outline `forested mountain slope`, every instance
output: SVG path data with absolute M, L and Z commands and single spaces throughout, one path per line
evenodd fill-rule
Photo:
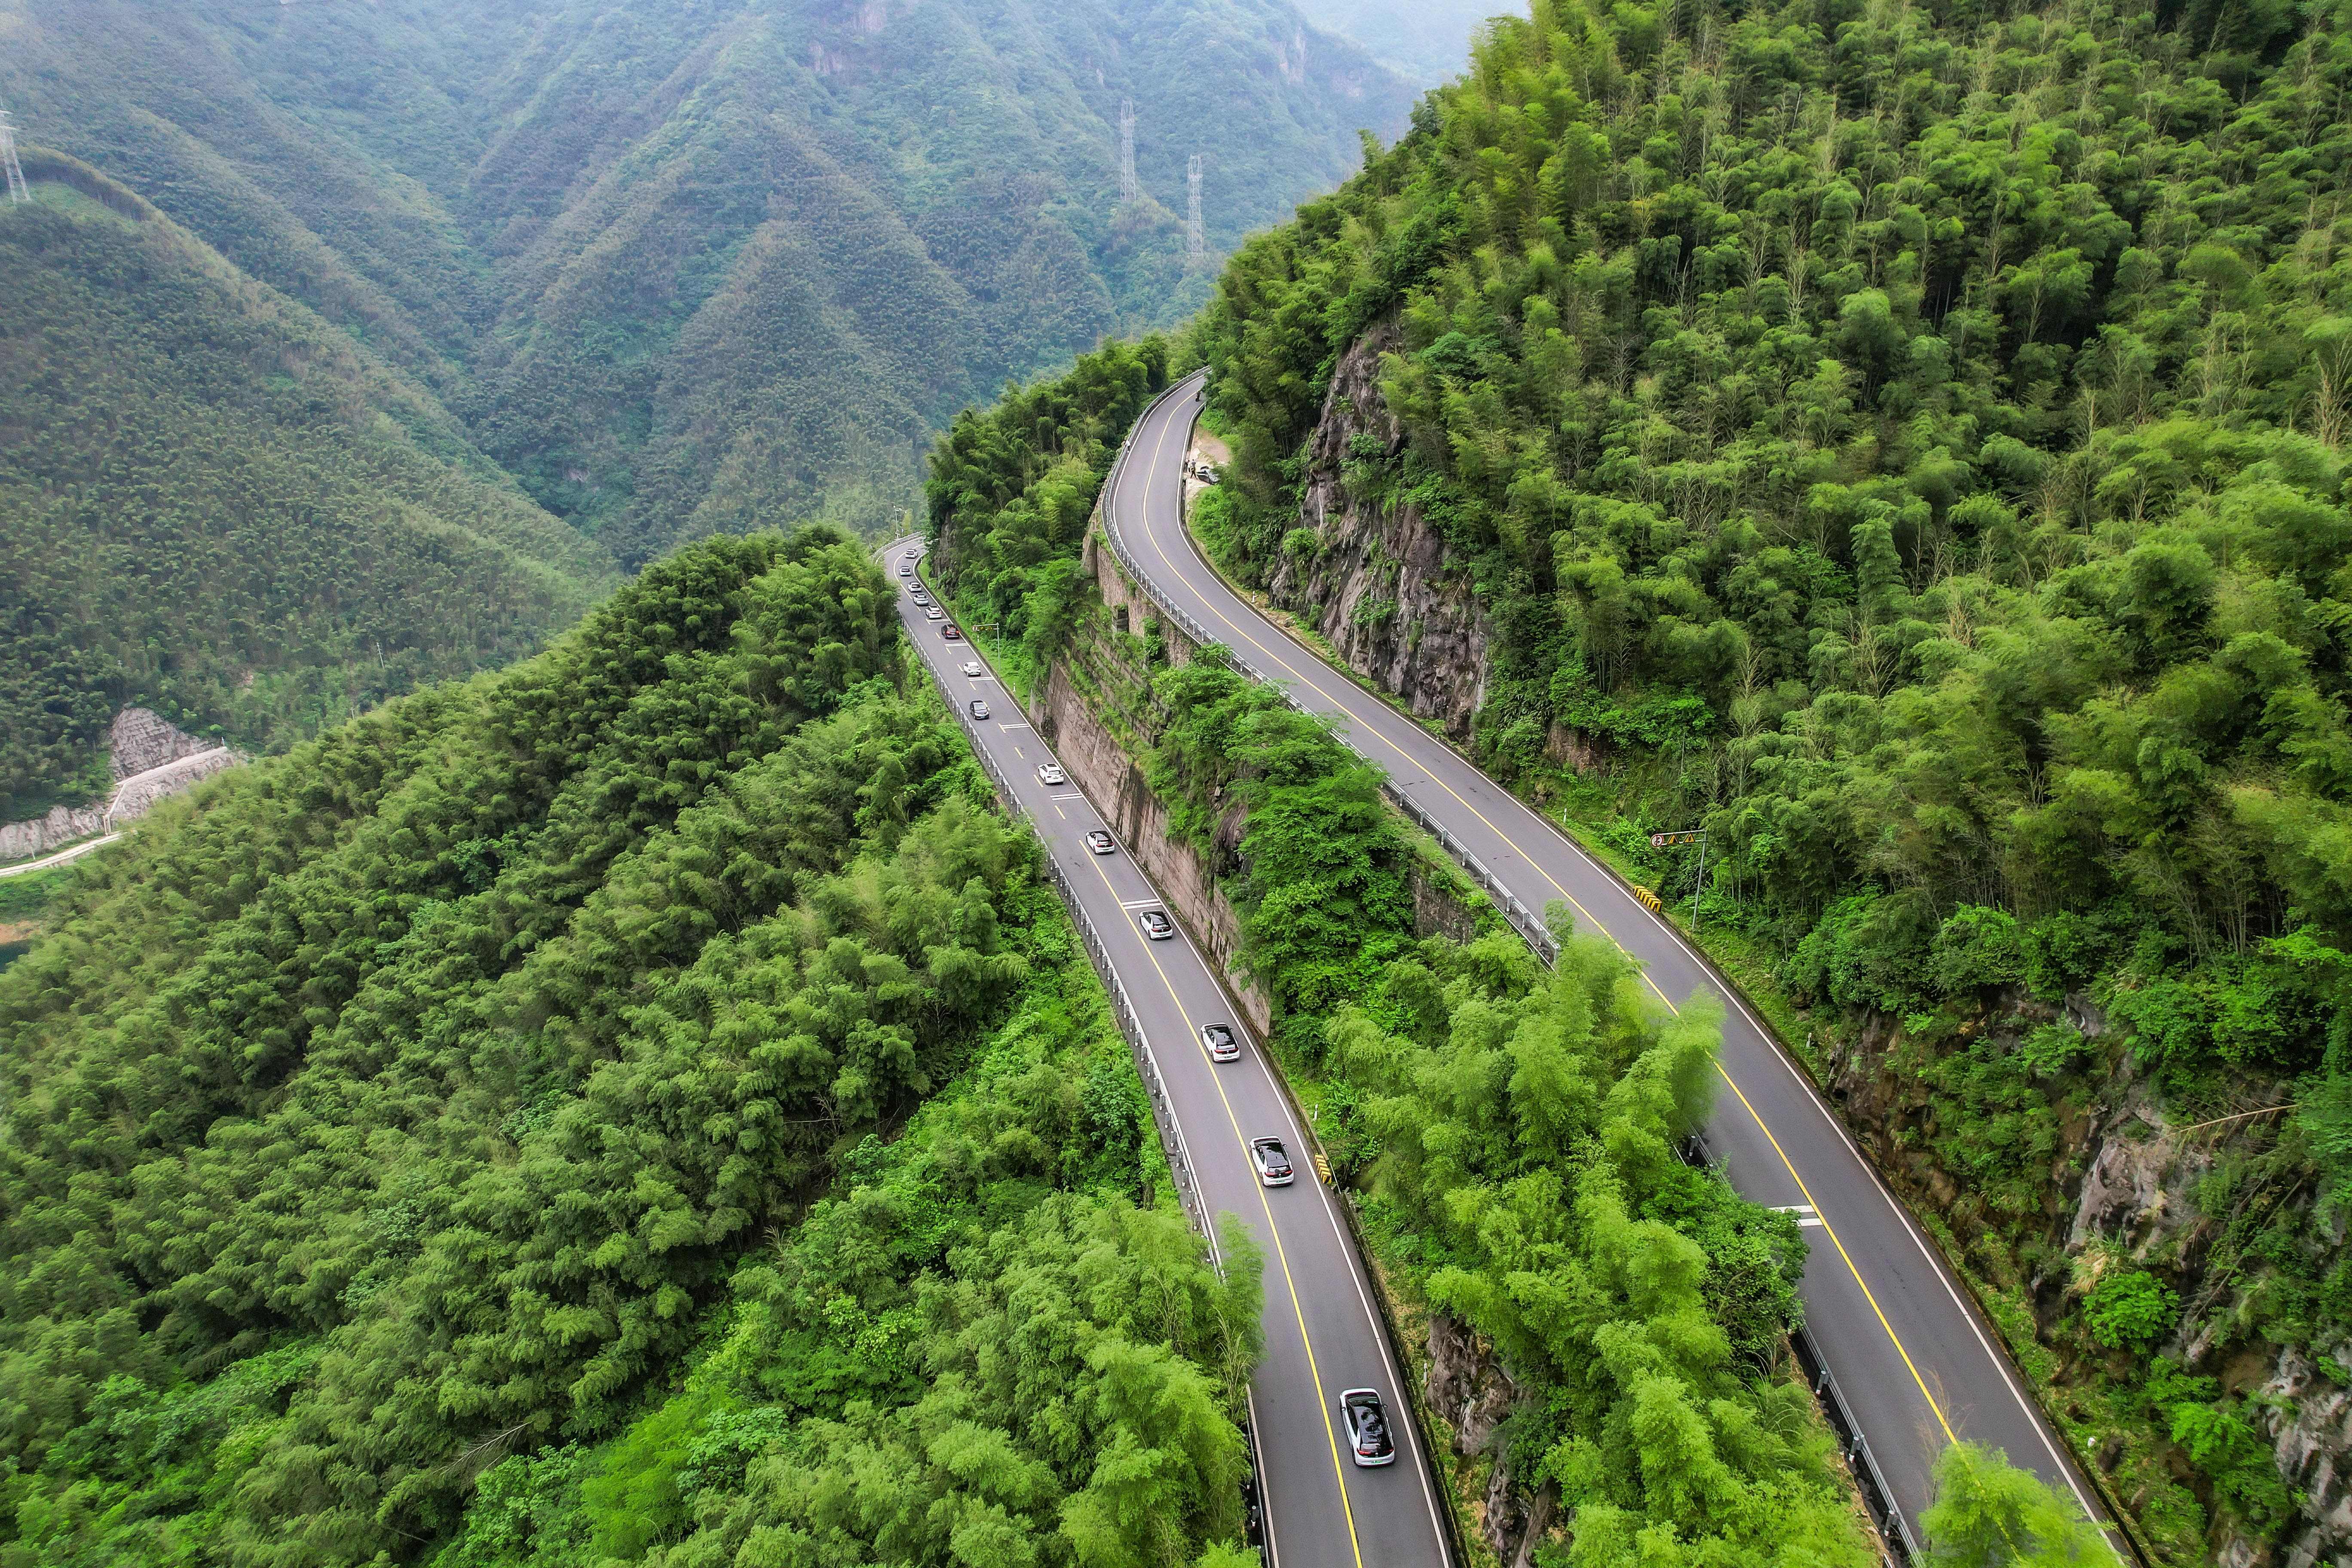
M 121 178 L 241 265 L 352 331 L 434 387 L 544 505 L 602 534 L 634 565 L 682 537 L 816 512 L 877 527 L 914 504 L 921 447 L 954 409 L 1117 331 L 1174 321 L 1205 298 L 1210 272 L 1184 257 L 1185 159 L 1202 155 L 1206 236 L 1212 258 L 1356 165 L 1359 129 L 1400 130 L 1408 90 L 1359 49 L 1308 28 L 1282 0 L 979 4 L 977 0 L 680 0 L 653 7 L 586 0 L 494 6 L 423 0 L 391 5 L 155 8 L 121 0 L 71 0 L 58 6 L 14 5 L 0 90 L 29 131 Z M 1119 106 L 1135 102 L 1140 201 L 1118 205 Z
M 401 689 L 512 660 L 581 612 L 614 578 L 610 558 L 529 500 L 478 452 L 432 395 L 278 291 L 256 282 L 142 200 L 87 169 L 33 150 L 34 203 L 0 208 L 0 257 L 12 301 L 0 324 L 0 820 L 13 820 L 107 783 L 100 740 L 117 709 L 139 702 L 247 747 L 283 745 Z
M 10 1565 L 496 1563 L 731 1560 L 749 1536 L 783 1561 L 1234 1562 L 1214 1545 L 1240 1533 L 1240 1396 L 1257 1352 L 1258 1272 L 1244 1236 L 1221 1278 L 1173 1201 L 1127 1050 L 1076 939 L 933 694 L 903 668 L 889 585 L 847 537 L 814 530 L 699 543 L 649 569 L 548 651 L 503 673 L 427 689 L 171 805 L 68 894 L 55 931 L 0 977 L 0 1562 Z
M 2352 1287 L 2337 1208 L 2352 1169 L 2352 906 L 2347 437 L 2352 435 L 2352 21 L 2340 6 L 1715 5 L 1601 10 L 1546 0 L 1416 112 L 1414 133 L 1345 187 L 1236 255 L 1196 335 L 1235 468 L 1202 520 L 1214 549 L 1521 788 L 1585 822 L 1638 878 L 1689 893 L 1692 862 L 1650 849 L 1647 832 L 1704 825 L 1709 836 L 1706 924 L 1815 1055 L 1885 1165 L 1931 1212 L 2117 1506 L 2158 1561 L 2329 1561 L 2352 1549 L 2343 1472 Z

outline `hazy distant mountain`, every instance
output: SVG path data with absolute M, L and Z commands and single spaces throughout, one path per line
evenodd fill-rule
M 1296 0 L 1309 22 L 1359 43 L 1384 65 L 1418 85 L 1426 86 L 1461 75 L 1467 62 L 1470 37 L 1486 19 L 1498 15 L 1528 16 L 1524 0 Z
M 125 702 L 144 703 L 249 746 L 290 741 L 411 686 L 507 663 L 576 616 L 614 580 L 609 557 L 534 504 L 487 460 L 429 392 L 299 305 L 250 279 L 145 203 L 88 170 L 28 149 L 34 203 L 0 205 L 0 264 L 9 281 L 9 307 L 0 321 L 0 822 L 103 790 L 109 781 L 99 746 L 107 722 Z
M 479 5 L 472 0 L 385 0 L 385 4 L 160 7 L 121 0 L 0 1 L 12 40 L 0 87 L 27 131 L 118 175 L 257 276 L 310 304 L 431 386 L 539 500 L 638 560 L 693 533 L 818 514 L 877 527 L 913 503 L 919 452 L 949 412 L 1114 332 L 1179 321 L 1205 297 L 1211 272 L 1185 259 L 1186 158 L 1201 153 L 1209 260 L 1354 166 L 1360 128 L 1393 137 L 1410 108 L 1411 87 L 1356 46 L 1317 31 L 1283 0 L 688 0 Z M 1117 210 L 1120 105 L 1133 100 L 1141 200 Z

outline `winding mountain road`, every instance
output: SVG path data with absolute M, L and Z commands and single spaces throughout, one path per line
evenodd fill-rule
M 898 586 L 898 610 L 907 634 L 1014 805 L 1034 826 L 1083 930 L 1089 925 L 1157 1068 L 1173 1123 L 1171 1163 L 1190 1167 L 1200 1209 L 1238 1216 L 1264 1254 L 1265 1352 L 1254 1379 L 1251 1406 L 1271 1568 L 1447 1568 L 1451 1558 L 1431 1470 L 1363 1265 L 1344 1226 L 1334 1194 L 1316 1177 L 1307 1141 L 1268 1059 L 1220 985 L 1213 967 L 1180 926 L 1172 940 L 1147 941 L 1137 921 L 1142 910 L 1166 907 L 1123 847 L 1108 857 L 1091 852 L 1083 836 L 1111 827 L 1073 784 L 1045 784 L 1038 769 L 1054 756 L 968 641 L 948 641 L 910 596 L 914 583 L 897 574 L 922 553 L 919 542 L 905 538 L 883 546 L 880 558 Z M 1374 1388 L 1394 1415 L 1395 1463 L 1372 1469 L 1355 1466 L 1338 1405 L 1343 1389 Z M 1292 1185 L 1265 1188 L 1251 1169 L 1248 1139 L 1281 1138 L 1298 1173 Z M 1227 1023 L 1244 1041 L 1242 1059 L 1219 1066 L 1209 1059 L 1199 1029 L 1209 1023 Z M 987 720 L 972 716 L 974 699 L 989 705 Z
M 1812 1342 L 1867 1445 L 1866 1459 L 1895 1508 L 1894 1532 L 1916 1545 L 1917 1518 L 1932 1496 L 1932 1466 L 1946 1445 L 1962 1437 L 2004 1450 L 2011 1460 L 2072 1491 L 2095 1519 L 2101 1512 L 2006 1355 L 1934 1247 L 1882 1181 L 1811 1082 L 1738 997 L 1675 930 L 1550 823 L 1423 729 L 1289 637 L 1233 592 L 1193 546 L 1181 516 L 1182 464 L 1206 384 L 1198 374 L 1175 386 L 1139 420 L 1111 478 L 1103 512 L 1123 563 L 1179 622 L 1226 647 L 1251 673 L 1283 686 L 1304 709 L 1331 717 L 1345 740 L 1389 774 L 1392 791 L 1486 868 L 1495 885 L 1530 911 L 1565 901 L 1580 931 L 1601 932 L 1643 963 L 1646 981 L 1669 1008 L 1710 991 L 1726 1001 L 1721 1095 L 1706 1134 L 1710 1152 L 1739 1191 L 1756 1202 L 1797 1212 L 1811 1249 L 1801 1289 Z M 1280 1276 L 1271 1275 L 1270 1300 L 1280 1300 Z

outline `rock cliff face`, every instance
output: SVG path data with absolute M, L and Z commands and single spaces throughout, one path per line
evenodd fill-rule
M 2241 1142 L 2267 1136 L 2267 1116 L 2191 1131 L 2168 1121 L 2153 1087 L 2119 1064 L 2103 1097 L 2063 1123 L 2043 1213 L 2020 1222 L 2047 1245 L 2048 1262 L 2026 1288 L 2045 1323 L 2074 1288 L 2074 1265 L 2094 1248 L 2133 1267 L 2157 1268 L 2176 1281 L 2184 1320 L 2159 1351 L 2229 1392 L 2246 1394 L 2283 1478 L 2301 1499 L 2296 1517 L 2275 1546 L 2226 1532 L 2214 1542 L 2214 1561 L 2230 1568 L 2302 1568 L 2352 1560 L 2352 1394 L 2318 1369 L 2322 1352 L 2342 1363 L 2352 1346 L 2281 1346 L 2235 1331 L 2235 1308 L 2251 1279 L 2237 1277 L 2243 1259 L 2224 1239 L 2234 1215 L 2208 1214 L 2197 1201 L 2200 1184 Z M 1928 1151 L 1934 1114 L 1915 1072 L 1895 1067 L 1895 1021 L 1884 1018 L 1832 1059 L 1829 1089 L 1882 1173 L 1914 1205 L 1950 1215 L 1964 1194 Z M 2062 1015 L 2095 1044 L 2108 1036 L 2108 1023 L 2084 997 L 2071 996 L 2056 1010 L 2012 996 L 2002 1010 L 2023 1018 Z M 2129 1506 L 2135 1484 L 2118 1467 L 2118 1442 L 2088 1458 Z M 2283 1104 L 2294 1098 L 2292 1084 L 2247 1080 L 2237 1087 L 2249 1105 Z M 2078 1378 L 2061 1351 L 2056 1399 Z M 2282 1201 L 2309 1203 L 2307 1193 L 2289 1193 Z M 2181 1470 L 2173 1479 L 2194 1486 L 2196 1475 Z
M 1266 579 L 1269 598 L 1315 626 L 1349 666 L 1402 700 L 1417 716 L 1438 720 L 1456 739 L 1465 739 L 1484 698 L 1490 626 L 1476 602 L 1469 578 L 1418 510 L 1384 496 L 1404 439 L 1378 390 L 1379 358 L 1399 341 L 1392 325 L 1369 331 L 1340 357 L 1310 447 L 1299 523 Z
M 1267 999 L 1232 971 L 1240 945 L 1239 919 L 1202 854 L 1191 845 L 1171 839 L 1167 830 L 1167 812 L 1118 739 L 1081 694 L 1065 661 L 1055 661 L 1038 694 L 1030 719 L 1036 728 L 1161 893 L 1171 912 L 1186 924 L 1215 963 L 1253 1030 L 1263 1036 L 1272 1020 Z M 1232 856 L 1243 827 L 1237 813 L 1220 825 L 1213 851 Z
M 1475 1510 L 1475 1528 L 1499 1562 L 1510 1568 L 1529 1568 L 1535 1549 L 1550 1536 L 1558 1521 L 1558 1500 L 1548 1485 L 1528 1496 L 1512 1477 L 1497 1431 L 1514 1411 L 1519 1392 L 1490 1350 L 1449 1313 L 1439 1311 L 1429 1316 L 1429 1366 L 1423 1392 L 1430 1408 L 1453 1429 L 1454 1455 L 1465 1459 L 1484 1459 L 1490 1465 L 1484 1497 Z

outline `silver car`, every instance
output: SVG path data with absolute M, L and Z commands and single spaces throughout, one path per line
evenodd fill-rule
M 945 619 L 943 612 L 937 605 L 925 605 L 923 608 L 926 618 L 934 621 L 941 621 Z
M 1395 1450 L 1382 1401 L 1376 1390 L 1360 1388 L 1344 1391 L 1340 1396 L 1341 1414 L 1350 1436 L 1352 1455 L 1355 1465 L 1368 1468 L 1394 1463 Z
M 1268 1137 L 1252 1139 L 1249 1147 L 1254 1165 L 1263 1184 L 1269 1187 L 1290 1184 L 1295 1180 L 1295 1173 L 1285 1146 L 1278 1139 Z
M 960 666 L 961 674 L 968 678 L 976 679 L 982 678 L 984 673 L 982 667 L 978 660 L 965 660 Z

